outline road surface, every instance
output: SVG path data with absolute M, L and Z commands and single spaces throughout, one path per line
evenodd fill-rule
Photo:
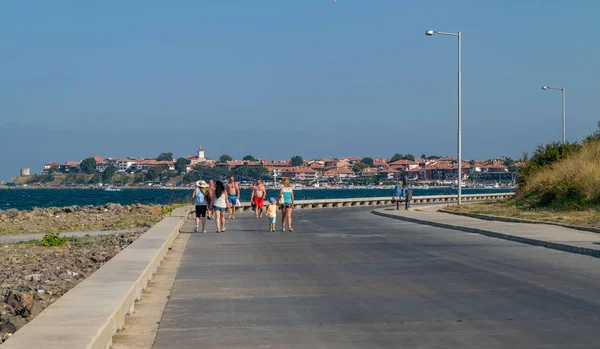
M 367 207 L 342 209 L 298 210 L 294 213 L 294 232 L 269 233 L 266 220 L 258 221 L 248 214 L 242 214 L 234 221 L 228 221 L 227 233 L 191 234 L 170 299 L 163 315 L 154 348 L 428 348 L 488 348 L 600 348 L 600 259 L 557 251 L 473 234 L 404 222 L 372 215 Z M 214 222 L 209 222 L 210 231 L 214 231 Z

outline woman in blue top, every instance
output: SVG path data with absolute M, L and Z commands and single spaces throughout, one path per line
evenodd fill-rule
M 192 197 L 195 202 L 196 220 L 196 224 L 193 232 L 198 232 L 198 226 L 201 219 L 202 222 L 202 232 L 206 233 L 205 226 L 206 228 L 206 215 L 208 206 L 210 202 L 210 192 L 206 189 L 210 186 L 204 181 L 200 180 L 196 182 L 196 189 L 195 189 Z
M 285 231 L 285 225 L 287 220 L 289 229 L 287 229 L 291 232 L 293 231 L 292 226 L 292 212 L 294 205 L 294 194 L 292 188 L 290 187 L 290 183 L 288 178 L 284 178 L 282 184 L 283 182 L 283 187 L 281 188 L 279 196 L 277 201 L 279 202 L 283 196 L 282 213 L 282 230 L 280 231 Z

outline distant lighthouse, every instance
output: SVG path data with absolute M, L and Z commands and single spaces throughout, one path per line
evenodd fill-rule
M 200 146 L 198 150 L 198 162 L 202 162 L 206 161 L 205 154 L 204 150 L 202 146 Z

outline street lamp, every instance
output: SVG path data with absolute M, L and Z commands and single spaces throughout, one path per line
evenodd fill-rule
M 566 142 L 566 113 L 565 100 L 566 86 L 563 86 L 559 88 L 555 88 L 547 86 L 542 86 L 542 90 L 546 91 L 547 90 L 560 90 L 562 95 L 562 143 L 565 144 Z
M 457 142 L 458 164 L 458 205 L 460 205 L 462 200 L 462 153 L 461 155 L 462 148 L 462 135 L 461 131 L 462 125 L 462 85 L 461 62 L 461 32 L 456 33 L 452 33 L 442 32 L 431 30 L 427 30 L 424 35 L 430 36 L 437 35 L 452 36 L 457 38 L 458 44 L 458 123 Z

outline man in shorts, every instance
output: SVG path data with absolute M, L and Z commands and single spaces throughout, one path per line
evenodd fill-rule
M 234 176 L 231 176 L 229 181 L 226 186 L 226 191 L 228 195 L 227 199 L 229 204 L 229 219 L 235 219 L 235 214 L 237 206 L 237 202 L 239 201 L 240 197 L 240 191 L 238 183 L 235 180 Z
M 255 207 L 255 215 L 257 219 L 262 218 L 264 206 L 264 201 L 266 194 L 266 190 L 260 179 L 257 179 L 252 191 L 251 197 L 251 201 Z M 260 209 L 260 215 L 258 214 Z

